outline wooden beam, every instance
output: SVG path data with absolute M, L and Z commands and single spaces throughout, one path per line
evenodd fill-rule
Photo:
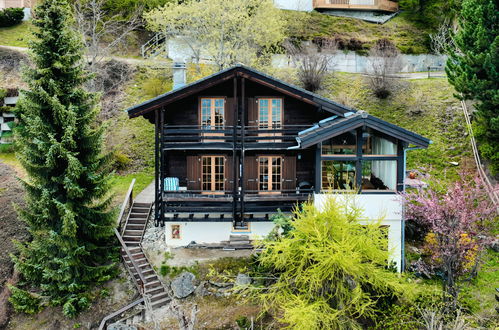
M 155 201 L 155 225 L 158 226 L 161 217 L 160 213 L 159 202 L 160 204 L 159 195 L 160 191 L 159 190 L 159 180 L 158 178 L 160 169 L 159 166 L 159 156 L 161 151 L 160 150 L 159 142 L 160 138 L 159 134 L 160 134 L 161 130 L 159 126 L 160 119 L 159 116 L 159 111 L 157 108 L 155 111 L 155 191 L 154 195 Z

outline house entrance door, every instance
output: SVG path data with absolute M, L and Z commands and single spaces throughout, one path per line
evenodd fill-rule
M 282 185 L 282 168 L 283 158 L 280 156 L 260 156 L 258 159 L 258 172 L 259 194 L 280 194 Z
M 205 194 L 224 194 L 225 186 L 225 178 L 224 174 L 225 166 L 225 156 L 202 156 L 201 160 L 202 170 L 202 192 Z

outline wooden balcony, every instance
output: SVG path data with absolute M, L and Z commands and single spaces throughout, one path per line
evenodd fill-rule
M 394 12 L 398 11 L 398 3 L 393 1 L 385 0 L 314 0 L 313 4 L 315 9 L 332 9 L 371 10 Z
M 209 129 L 203 128 L 197 125 L 165 125 L 163 129 L 162 144 L 163 150 L 209 149 L 226 150 L 232 150 L 235 144 L 238 149 L 244 144 L 245 150 L 285 149 L 297 145 L 296 138 L 299 132 L 309 127 L 308 126 L 298 125 L 288 125 L 273 129 L 262 129 L 256 126 L 225 126 L 219 129 Z

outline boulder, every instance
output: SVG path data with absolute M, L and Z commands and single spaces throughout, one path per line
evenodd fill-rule
M 184 298 L 194 292 L 195 288 L 194 283 L 193 283 L 195 279 L 195 275 L 189 272 L 182 272 L 181 274 L 174 278 L 171 283 L 171 287 L 176 298 Z
M 250 276 L 246 274 L 243 274 L 239 273 L 236 278 L 235 283 L 236 286 L 246 286 L 250 284 L 251 284 L 252 280 Z
M 208 282 L 204 281 L 197 286 L 194 292 L 194 295 L 200 297 L 202 297 L 207 296 L 211 294 L 207 288 L 207 283 Z

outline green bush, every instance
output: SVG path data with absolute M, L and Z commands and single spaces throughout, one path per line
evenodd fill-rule
M 0 144 L 0 153 L 11 153 L 15 152 L 15 145 L 11 143 L 7 144 Z
M 21 22 L 24 17 L 24 13 L 23 8 L 7 8 L 1 11 L 0 12 L 0 27 L 7 27 L 15 25 L 21 23 Z
M 124 153 L 120 151 L 117 150 L 113 152 L 113 165 L 116 170 L 122 170 L 126 168 L 130 165 L 132 161 L 129 156 Z
M 17 312 L 20 312 L 28 314 L 35 314 L 41 311 L 43 308 L 41 304 L 42 299 L 34 294 L 24 290 L 18 288 L 14 286 L 8 286 L 12 294 L 9 301 Z

